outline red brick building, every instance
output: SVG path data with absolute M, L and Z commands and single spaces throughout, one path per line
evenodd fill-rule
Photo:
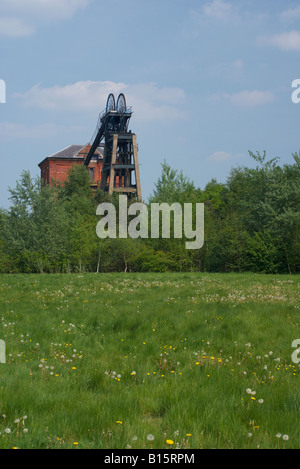
M 52 155 L 45 158 L 39 165 L 41 172 L 41 177 L 45 184 L 50 184 L 54 180 L 63 183 L 67 178 L 69 172 L 74 164 L 79 164 L 83 165 L 91 146 L 90 144 L 84 146 L 80 145 L 72 145 Z M 104 146 L 100 145 L 95 152 L 88 167 L 91 181 L 91 186 L 94 188 L 100 187 L 101 175 L 103 160 Z

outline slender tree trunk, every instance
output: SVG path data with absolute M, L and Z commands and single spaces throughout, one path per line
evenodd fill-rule
M 97 274 L 99 273 L 100 267 L 101 253 L 100 249 L 99 248 L 98 255 L 97 270 Z

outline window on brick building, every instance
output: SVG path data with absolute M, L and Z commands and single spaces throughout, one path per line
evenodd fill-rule
M 89 168 L 90 180 L 92 183 L 94 180 L 94 168 Z

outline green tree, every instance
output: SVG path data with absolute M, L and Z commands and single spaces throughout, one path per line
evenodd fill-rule
M 21 178 L 17 183 L 15 189 L 10 189 L 11 196 L 10 199 L 12 203 L 7 215 L 3 228 L 3 232 L 5 239 L 5 247 L 6 251 L 13 260 L 17 269 L 23 272 L 29 272 L 34 271 L 39 272 L 63 270 L 64 266 L 65 252 L 67 247 L 68 225 L 68 218 L 62 202 L 58 197 L 56 187 L 42 186 L 40 179 L 32 179 L 29 172 L 26 171 L 21 174 Z
M 73 196 L 77 196 L 79 198 L 92 198 L 93 193 L 91 188 L 89 174 L 86 166 L 82 165 L 74 164 L 68 173 L 68 176 L 65 182 L 63 187 L 61 187 L 62 197 L 67 199 Z

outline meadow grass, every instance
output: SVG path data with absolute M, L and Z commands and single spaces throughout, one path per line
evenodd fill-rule
M 0 338 L 5 340 L 7 364 L 1 364 L 0 401 L 0 448 L 105 448 L 109 449 L 138 448 L 158 449 L 169 448 L 299 448 L 299 413 L 300 409 L 299 368 L 291 359 L 293 340 L 300 339 L 300 290 L 299 277 L 246 274 L 231 274 L 168 273 L 154 274 L 0 275 Z

